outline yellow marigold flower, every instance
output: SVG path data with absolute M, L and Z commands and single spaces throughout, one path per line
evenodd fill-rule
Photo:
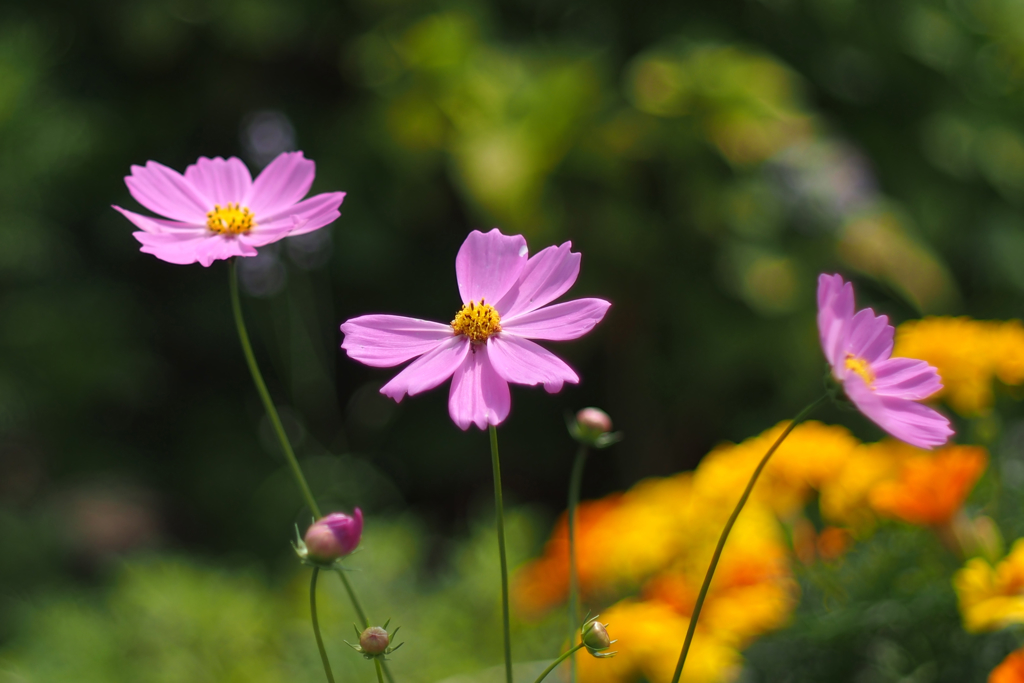
M 872 527 L 876 520 L 869 503 L 871 493 L 879 483 L 898 477 L 903 461 L 923 451 L 895 439 L 887 439 L 880 442 L 860 445 L 852 451 L 837 475 L 823 485 L 820 491 L 819 504 L 823 517 L 832 522 L 846 525 L 856 531 L 863 531 Z
M 997 378 L 1006 385 L 1018 385 L 1024 383 L 1024 326 L 1019 320 L 1003 321 L 979 321 L 964 317 L 929 317 L 921 320 L 905 322 L 896 331 L 894 355 L 922 359 L 937 367 L 944 386 L 939 394 L 955 411 L 965 416 L 984 415 L 991 409 L 993 402 L 992 381 Z
M 668 681 L 672 678 L 689 622 L 688 616 L 682 616 L 665 603 L 625 600 L 600 613 L 601 620 L 608 623 L 610 631 L 617 640 L 615 646 L 617 656 L 607 659 L 596 659 L 584 652 L 577 654 L 578 678 L 581 683 L 631 683 L 635 681 Z M 700 626 L 696 632 L 681 680 L 682 683 L 727 683 L 735 679 L 739 672 L 742 659 L 736 648 L 718 638 Z
M 818 489 L 836 476 L 859 443 L 845 427 L 826 425 L 812 420 L 797 426 L 774 454 L 751 497 L 766 504 L 782 517 L 788 517 L 800 510 L 810 497 L 812 489 Z M 739 444 L 722 444 L 703 458 L 695 473 L 694 485 L 706 498 L 718 498 L 731 505 L 735 503 L 757 464 L 788 424 L 783 421 L 774 427 Z
M 948 523 L 957 512 L 987 466 L 988 454 L 985 448 L 977 446 L 954 446 L 943 447 L 935 452 L 922 451 L 904 461 L 898 479 L 878 483 L 871 492 L 870 501 L 872 508 L 881 515 L 920 525 L 942 525 Z
M 973 633 L 996 630 L 1017 623 L 1024 623 L 1024 539 L 1020 539 L 1014 543 L 1009 555 L 994 567 L 984 559 L 976 558 L 969 560 L 963 568 L 956 573 L 953 580 L 965 629 Z
M 1011 653 L 996 667 L 991 671 L 988 679 L 988 683 L 1024 683 L 1024 648 Z

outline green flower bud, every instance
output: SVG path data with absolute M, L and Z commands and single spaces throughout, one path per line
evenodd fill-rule
M 605 658 L 610 657 L 616 654 L 615 652 L 605 652 L 617 641 L 611 640 L 605 624 L 599 623 L 595 617 L 584 624 L 581 630 L 581 635 L 582 641 L 591 655 L 600 658 Z

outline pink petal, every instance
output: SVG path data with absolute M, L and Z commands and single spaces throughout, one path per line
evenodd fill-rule
M 485 234 L 475 230 L 470 233 L 457 254 L 456 271 L 460 294 L 464 303 L 483 299 L 493 304 L 497 303 L 517 281 L 528 260 L 528 251 L 525 239 L 521 235 L 505 236 L 496 228 Z
M 185 179 L 189 182 L 213 204 L 224 206 L 229 203 L 243 203 L 247 198 L 252 185 L 252 180 L 248 169 L 240 159 L 232 157 L 226 160 L 220 157 L 212 158 L 200 157 L 196 163 L 187 167 L 184 174 Z
M 847 329 L 847 337 L 844 350 L 873 364 L 888 359 L 891 355 L 893 347 L 894 329 L 888 322 L 887 315 L 876 316 L 872 309 L 868 308 L 859 311 L 854 315 Z
M 237 240 L 217 234 L 205 236 L 196 236 L 178 233 L 170 234 L 155 234 L 144 232 L 136 232 L 132 235 L 143 245 L 141 252 L 152 254 L 164 261 L 176 264 L 187 264 L 198 262 L 207 267 L 217 260 L 225 259 L 235 256 L 256 256 L 256 249 Z
M 113 208 L 130 220 L 135 226 L 146 232 L 156 234 L 183 233 L 192 236 L 204 236 L 210 233 L 205 225 L 192 224 L 145 216 L 129 211 L 114 205 Z
M 495 371 L 505 380 L 510 383 L 529 385 L 543 384 L 548 393 L 558 393 L 565 382 L 575 384 L 579 382 L 579 377 L 567 364 L 549 351 L 529 340 L 509 335 L 494 335 L 487 340 L 487 354 Z
M 315 162 L 304 158 L 303 151 L 282 153 L 269 164 L 256 178 L 245 203 L 257 216 L 278 213 L 295 204 L 307 194 L 315 178 Z
M 454 336 L 451 325 L 394 315 L 367 315 L 348 320 L 340 327 L 344 337 L 341 347 L 351 358 L 374 367 L 390 367 L 398 365 L 432 350 L 441 342 Z
M 819 276 L 818 295 L 818 326 L 822 347 L 827 360 L 834 368 L 842 359 L 842 347 L 845 342 L 848 324 L 852 319 L 854 311 L 854 300 L 852 284 L 845 283 L 839 275 L 829 275 L 823 274 Z
M 190 223 L 206 223 L 206 215 L 213 207 L 213 202 L 196 189 L 192 184 L 176 171 L 154 161 L 148 161 L 145 167 L 132 165 L 132 175 L 126 177 L 125 182 L 132 196 L 142 205 L 155 213 L 174 219 Z
M 872 387 L 878 395 L 898 397 L 913 400 L 923 400 L 943 388 L 936 368 L 921 360 L 906 358 L 892 358 L 870 365 L 875 377 Z
M 498 375 L 492 366 L 487 353 L 484 349 L 479 349 L 469 355 L 455 373 L 451 385 L 449 400 L 449 412 L 452 419 L 461 429 L 466 430 L 473 423 L 481 430 L 486 429 L 488 425 L 497 425 L 506 419 L 510 410 L 510 394 L 507 382 Z
M 449 378 L 462 364 L 470 350 L 471 342 L 463 336 L 452 337 L 446 340 L 434 343 L 434 348 L 420 357 L 403 370 L 379 391 L 399 403 L 406 394 L 412 396 L 436 387 Z
M 948 419 L 930 407 L 904 398 L 882 395 L 870 389 L 857 373 L 850 373 L 843 384 L 847 395 L 862 413 L 891 435 L 911 445 L 928 449 L 944 444 L 954 432 L 951 428 Z
M 568 291 L 577 278 L 580 268 L 581 255 L 570 251 L 572 242 L 567 242 L 559 246 L 548 247 L 529 258 L 517 282 L 502 298 L 495 306 L 501 316 L 513 316 L 540 308 Z
M 256 216 L 256 226 L 253 233 L 275 230 L 283 226 L 287 226 L 289 235 L 304 234 L 320 228 L 336 220 L 341 215 L 338 210 L 346 195 L 343 191 L 319 194 L 266 216 Z
M 552 305 L 501 321 L 502 329 L 510 334 L 527 338 L 561 341 L 575 339 L 587 333 L 603 318 L 611 304 L 603 299 L 587 298 Z

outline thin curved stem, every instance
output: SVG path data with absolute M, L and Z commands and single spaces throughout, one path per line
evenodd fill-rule
M 569 599 L 570 643 L 574 642 L 579 625 L 579 579 L 576 561 L 575 544 L 575 522 L 576 510 L 579 503 L 582 476 L 588 450 L 586 444 L 581 444 L 577 452 L 571 474 L 569 492 L 567 513 L 569 560 L 569 578 L 570 582 Z M 576 682 L 576 662 L 574 658 L 570 663 L 570 679 L 572 683 Z
M 536 680 L 535 683 L 541 683 L 547 675 L 557 667 L 563 661 L 585 646 L 582 641 L 564 653 L 547 667 Z
M 337 572 L 349 597 L 351 602 L 360 622 L 364 625 L 364 628 L 368 628 L 370 624 L 369 620 L 348 579 L 343 570 L 339 569 Z
M 828 396 L 827 394 L 820 397 L 803 409 L 790 423 L 769 449 L 755 469 L 735 508 L 727 521 L 713 553 L 709 567 L 697 598 L 674 675 L 671 683 L 678 683 L 693 638 L 700 613 L 718 563 L 728 537 L 737 519 L 749 497 L 761 473 L 771 457 L 796 426 L 810 415 Z
M 490 439 L 496 513 L 496 522 L 499 550 L 501 574 L 503 624 L 505 665 L 506 671 L 506 683 L 513 683 L 511 648 L 510 620 L 508 578 L 504 525 L 503 503 L 499 456 L 496 427 L 490 425 Z
M 312 624 L 317 645 L 323 665 L 328 683 L 334 683 L 334 678 L 326 651 L 323 642 L 317 616 L 316 595 L 316 588 L 319 571 L 319 567 L 313 567 L 310 588 L 310 605 Z
M 229 259 L 229 287 L 233 313 L 243 352 L 255 385 L 296 482 L 307 505 L 316 519 L 320 519 L 322 514 L 303 473 L 293 450 L 277 411 L 258 366 L 244 320 L 238 288 L 237 266 L 234 259 Z M 338 572 L 360 621 L 369 627 L 369 621 L 353 589 L 342 572 Z M 382 665 L 389 682 L 394 683 L 392 676 L 386 665 Z
M 237 266 L 234 257 L 229 262 L 229 280 L 232 309 L 242 348 L 255 385 L 265 408 L 297 484 L 308 506 L 317 520 L 322 517 L 320 510 L 314 498 L 298 462 L 273 401 L 257 364 L 243 317 L 238 288 Z
M 384 683 L 382 673 L 382 664 L 379 657 L 374 657 L 374 660 L 377 677 L 378 683 Z
M 344 571 L 339 569 L 337 573 L 346 591 L 360 622 L 364 624 L 364 627 L 369 627 L 370 623 L 369 619 L 354 591 Z M 386 663 L 379 663 L 389 683 L 394 683 L 394 679 L 392 674 Z

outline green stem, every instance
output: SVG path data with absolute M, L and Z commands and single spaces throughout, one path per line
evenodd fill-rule
M 796 426 L 810 415 L 829 395 L 826 394 L 816 400 L 802 410 L 790 423 L 769 449 L 755 469 L 735 508 L 726 523 L 712 556 L 710 564 L 696 601 L 682 649 L 673 678 L 671 683 L 678 683 L 693 638 L 700 613 L 716 568 L 730 532 L 749 497 L 761 473 L 771 457 Z
M 316 597 L 316 588 L 319 568 L 314 567 L 312 571 L 310 590 L 310 605 L 312 624 L 317 645 L 323 665 L 328 683 L 334 683 L 334 678 L 326 651 L 323 642 L 317 616 Z
M 339 569 L 337 572 L 347 593 L 360 622 L 364 624 L 364 628 L 370 626 L 370 622 L 368 617 L 356 595 L 344 571 Z M 386 663 L 378 664 L 383 668 L 383 672 L 389 683 L 394 683 L 394 679 L 392 674 Z
M 567 514 L 569 559 L 569 605 L 570 643 L 574 642 L 576 633 L 579 627 L 578 605 L 579 597 L 579 580 L 576 561 L 575 544 L 575 522 L 576 510 L 579 503 L 582 476 L 588 450 L 586 444 L 581 444 L 577 452 L 571 475 L 569 491 Z M 570 681 L 575 683 L 577 672 L 575 658 L 570 663 Z
M 535 681 L 535 683 L 541 683 L 547 675 L 557 667 L 563 661 L 585 646 L 583 642 L 580 642 L 562 655 L 548 666 Z
M 496 513 L 496 522 L 499 550 L 501 574 L 504 643 L 504 650 L 506 674 L 506 683 L 513 683 L 511 650 L 510 618 L 507 564 L 504 525 L 503 503 L 499 456 L 496 427 L 490 425 L 490 439 Z
M 383 679 L 382 670 L 382 664 L 379 657 L 374 657 L 374 660 L 377 677 L 378 683 L 384 683 Z
M 232 258 L 229 262 L 229 277 L 231 301 L 234 317 L 243 351 L 252 377 L 294 477 L 308 506 L 316 519 L 322 518 L 321 513 L 303 474 L 256 361 L 243 316 L 239 294 L 236 259 Z
M 229 259 L 229 286 L 233 313 L 243 351 L 255 385 L 268 415 L 296 482 L 308 506 L 316 519 L 320 519 L 322 514 L 310 489 L 286 434 L 277 411 L 258 366 L 243 317 L 238 286 L 237 267 L 235 259 Z M 369 626 L 369 622 L 364 611 L 347 579 L 342 572 L 338 572 L 360 621 Z M 384 671 L 390 683 L 394 683 L 392 676 L 385 664 Z
M 348 579 L 344 571 L 339 569 L 337 572 L 349 597 L 355 611 L 360 621 L 364 626 L 364 628 L 368 628 L 370 624 L 369 620 Z

